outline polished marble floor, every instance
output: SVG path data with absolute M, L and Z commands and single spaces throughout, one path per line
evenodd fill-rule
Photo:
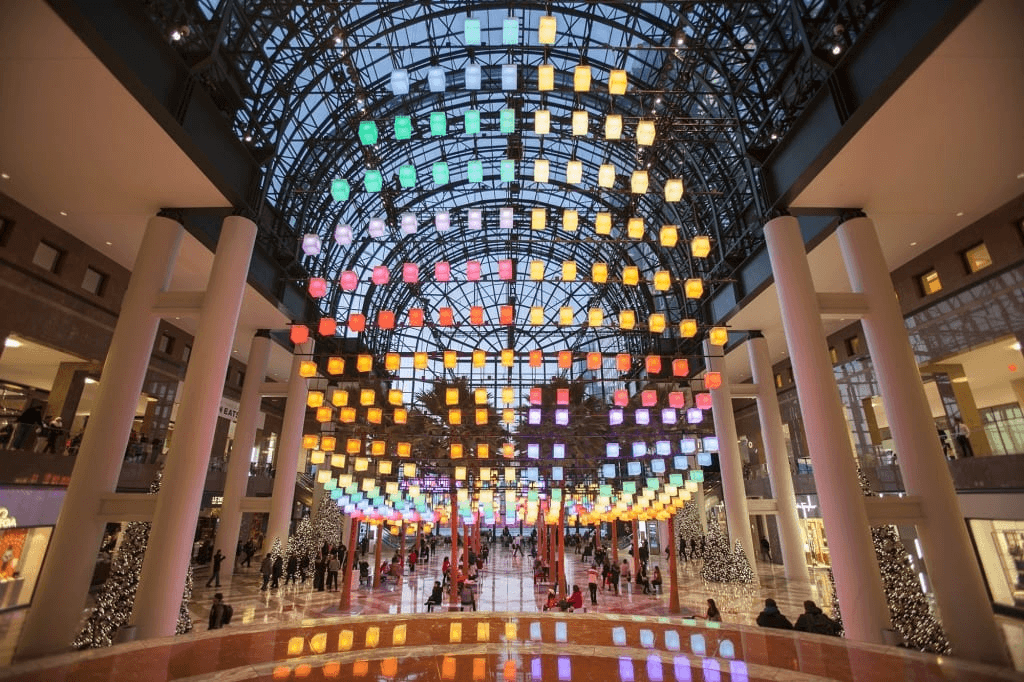
M 442 551 L 404 577 L 400 585 L 373 589 L 354 586 L 351 607 L 343 612 L 338 607 L 340 592 L 313 591 L 310 584 L 285 586 L 263 592 L 259 589 L 261 580 L 255 567 L 238 569 L 235 575 L 222 581 L 221 587 L 205 587 L 208 569 L 197 566 L 191 611 L 197 625 L 196 633 L 173 641 L 207 637 L 205 622 L 213 592 L 220 591 L 234 608 L 234 625 L 250 625 L 269 632 L 336 621 L 338 617 L 392 614 L 385 623 L 426 612 L 425 602 L 434 581 L 440 578 Z M 699 577 L 699 561 L 680 564 L 680 600 L 683 617 L 700 624 L 707 597 L 716 598 L 726 626 L 751 626 L 767 595 L 775 598 L 783 612 L 795 619 L 805 599 L 813 599 L 827 610 L 831 600 L 826 573 L 814 570 L 811 584 L 792 584 L 785 580 L 780 566 L 758 564 L 759 588 L 706 587 Z M 478 579 L 477 602 L 480 617 L 493 612 L 539 613 L 548 585 L 533 582 L 530 558 L 512 557 L 508 551 L 497 547 Z M 599 591 L 596 606 L 584 597 L 588 618 L 644 618 L 651 622 L 664 622 L 668 614 L 668 594 L 643 595 L 632 586 L 616 595 L 613 591 Z M 25 611 L 0 614 L 0 664 L 8 665 Z M 578 555 L 570 554 L 565 558 L 569 584 L 580 584 L 586 596 L 586 567 Z M 535 660 L 516 659 L 520 674 L 526 670 L 521 666 L 558 669 L 558 661 L 543 662 L 543 656 Z M 778 678 L 773 671 L 758 669 L 756 676 L 751 669 L 748 679 L 812 679 L 806 676 Z M 276 679 L 273 667 L 261 671 L 253 670 L 254 679 Z M 485 666 L 489 671 L 507 663 L 489 659 Z M 653 563 L 660 564 L 667 583 L 667 567 L 663 559 L 654 556 Z M 459 669 L 468 669 L 478 664 L 467 659 Z M 594 651 L 595 661 L 610 653 Z M 732 679 L 724 670 L 718 679 Z M 411 657 L 403 666 L 415 667 Z M 638 671 L 634 679 L 648 679 Z M 556 679 L 559 674 L 555 673 L 542 679 Z M 441 670 L 445 662 L 439 660 L 436 669 Z M 321 666 L 320 674 L 333 669 Z M 1024 662 L 1017 660 L 1017 669 L 1024 667 Z M 620 672 L 630 668 L 623 662 Z M 1013 630 L 1019 638 L 1021 628 Z

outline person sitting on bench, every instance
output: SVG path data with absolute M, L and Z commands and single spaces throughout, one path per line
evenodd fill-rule
M 359 562 L 359 585 L 371 585 L 370 567 L 368 563 L 364 560 Z
M 426 603 L 428 612 L 432 611 L 434 606 L 440 606 L 443 602 L 443 589 L 440 581 L 435 581 L 431 594 Z

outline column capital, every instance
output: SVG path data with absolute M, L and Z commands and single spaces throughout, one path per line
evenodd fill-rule
M 856 208 L 858 209 L 844 209 L 839 212 L 839 223 L 842 224 L 856 218 L 866 218 L 868 217 L 862 209 Z

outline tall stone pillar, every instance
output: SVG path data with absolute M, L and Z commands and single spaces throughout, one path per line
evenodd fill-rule
M 705 340 L 704 349 L 709 371 L 720 372 L 723 379 L 720 388 L 711 389 L 713 418 L 718 439 L 722 485 L 726 508 L 730 545 L 739 540 L 752 568 L 756 568 L 756 556 L 754 552 L 746 494 L 731 395 L 722 348 Z
M 754 382 L 757 387 L 757 406 L 770 482 L 776 503 L 776 518 L 779 529 L 785 575 L 788 580 L 807 581 L 809 577 L 796 503 L 790 465 L 786 448 L 778 400 L 774 385 L 772 369 L 767 341 L 762 335 L 748 340 L 747 347 Z
M 218 413 L 257 230 L 255 222 L 239 216 L 230 216 L 224 220 L 203 302 L 176 421 L 173 442 L 167 458 L 135 601 L 133 620 L 140 639 L 174 635 L 198 518 Z
M 289 528 L 292 517 L 299 456 L 302 451 L 301 446 L 307 402 L 307 379 L 299 376 L 299 364 L 314 352 L 311 340 L 295 347 L 289 380 L 284 414 L 275 462 L 275 476 L 264 551 L 269 551 L 275 538 L 280 538 L 283 547 L 287 541 Z
M 18 659 L 66 651 L 74 639 L 95 567 L 96 553 L 102 540 L 106 520 L 97 515 L 98 501 L 102 495 L 115 492 L 126 446 L 155 340 L 159 319 L 154 312 L 160 293 L 168 286 L 184 230 L 176 221 L 158 216 L 150 219 L 141 244 L 110 344 L 89 425 L 85 432 L 46 559 L 42 566 L 32 604 L 22 628 L 17 651 Z
M 252 339 L 250 348 L 231 452 L 229 458 L 219 524 L 215 540 L 215 550 L 219 549 L 228 560 L 222 564 L 221 577 L 225 578 L 232 575 L 235 564 L 236 549 L 239 538 L 242 514 L 241 509 L 242 499 L 246 496 L 252 448 L 254 447 L 262 400 L 261 389 L 267 370 L 272 342 L 266 330 L 261 330 Z
M 863 496 L 859 485 L 854 454 L 848 435 L 848 427 L 834 376 L 818 302 L 798 222 L 794 217 L 784 216 L 769 221 L 764 230 L 780 306 L 783 325 L 789 351 L 831 557 L 836 587 L 848 636 L 857 640 L 881 644 L 885 643 L 884 631 L 890 628 L 889 612 L 876 559 Z
M 958 502 L 884 257 L 873 223 L 867 217 L 856 217 L 844 222 L 838 229 L 840 249 L 854 290 L 866 298 L 868 312 L 862 319 L 862 325 L 898 455 L 898 460 L 907 494 L 920 498 L 926 522 L 916 526 L 944 627 L 957 656 L 998 665 L 1010 665 L 1005 645 L 995 621 L 984 582 Z

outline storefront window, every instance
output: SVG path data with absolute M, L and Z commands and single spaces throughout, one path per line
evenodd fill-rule
M 1016 520 L 1003 520 L 969 519 L 968 522 L 994 604 L 1014 610 L 1024 611 L 1024 521 Z

